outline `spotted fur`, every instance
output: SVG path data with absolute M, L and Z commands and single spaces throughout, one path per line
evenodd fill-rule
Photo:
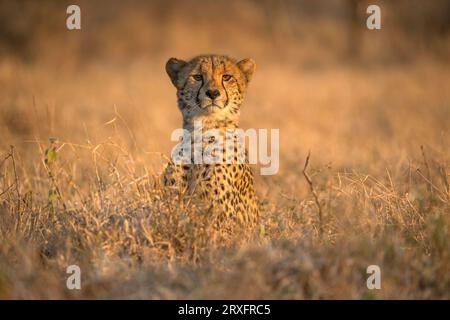
M 203 131 L 214 129 L 224 135 L 226 131 L 238 128 L 240 111 L 247 87 L 255 69 L 255 62 L 250 59 L 245 59 L 238 62 L 226 56 L 218 55 L 204 55 L 196 57 L 188 62 L 173 58 L 169 59 L 166 65 L 166 70 L 177 91 L 178 107 L 182 114 L 183 120 L 183 128 L 187 130 L 194 136 L 194 122 L 202 121 Z M 235 145 L 233 149 L 223 151 L 223 163 L 203 164 L 190 164 L 176 165 L 170 162 L 165 171 L 164 178 L 165 185 L 177 185 L 186 190 L 188 194 L 198 196 L 217 213 L 221 220 L 226 219 L 232 219 L 247 225 L 255 223 L 258 219 L 258 212 L 252 171 L 247 162 L 241 163 L 237 161 L 239 149 L 237 145 L 240 141 L 234 137 Z M 204 150 L 212 141 L 208 140 L 200 141 Z M 224 163 L 227 156 L 232 159 L 231 163 Z

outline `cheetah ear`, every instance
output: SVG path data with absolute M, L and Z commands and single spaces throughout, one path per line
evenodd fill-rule
M 177 87 L 178 75 L 180 70 L 187 64 L 185 61 L 174 58 L 171 58 L 167 61 L 166 66 L 166 71 L 175 87 Z
M 250 58 L 246 59 L 244 59 L 238 62 L 237 65 L 243 73 L 245 76 L 248 83 L 252 78 L 254 72 L 256 68 L 256 65 L 254 60 Z

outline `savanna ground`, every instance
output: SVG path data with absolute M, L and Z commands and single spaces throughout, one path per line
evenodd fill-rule
M 2 2 L 2 31 L 0 73 L 0 299 L 109 298 L 168 299 L 242 298 L 247 299 L 347 299 L 450 298 L 450 73 L 448 32 L 435 37 L 435 29 L 403 29 L 392 22 L 404 21 L 394 14 L 408 16 L 408 10 L 382 6 L 386 23 L 381 31 L 358 30 L 350 38 L 344 1 L 321 2 L 315 10 L 311 4 L 279 9 L 277 2 L 207 2 L 201 6 L 231 7 L 229 16 L 211 22 L 200 20 L 190 8 L 201 5 L 196 0 L 179 3 L 191 16 L 180 15 L 176 9 L 157 0 L 150 6 L 137 0 L 132 6 L 103 7 L 81 2 L 85 23 L 82 31 L 65 31 L 65 6 L 46 0 L 40 7 L 29 1 L 21 12 L 35 18 L 22 20 L 12 2 Z M 242 128 L 280 128 L 280 171 L 275 176 L 257 176 L 256 185 L 262 216 L 260 224 L 253 230 L 238 229 L 231 237 L 211 228 L 206 212 L 198 212 L 172 192 L 158 184 L 158 176 L 175 142 L 169 141 L 171 133 L 182 121 L 176 106 L 175 92 L 164 70 L 165 61 L 172 55 L 185 59 L 204 52 L 227 53 L 237 58 L 254 57 L 258 67 L 242 111 Z M 66 267 L 75 264 L 82 270 L 82 290 L 66 289 Z M 366 289 L 366 267 L 378 264 L 382 273 L 381 291 Z M 307 169 L 312 187 L 302 173 L 308 151 L 311 155 Z M 22 38 L 28 27 L 34 29 L 31 39 Z M 421 14 L 432 16 L 434 2 Z M 282 1 L 288 7 L 293 1 Z

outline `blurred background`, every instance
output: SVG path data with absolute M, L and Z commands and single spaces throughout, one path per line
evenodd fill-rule
M 297 0 L 270 0 L 216 1 L 204 0 L 168 1 L 160 0 L 104 1 L 76 1 L 82 12 L 82 31 L 70 32 L 65 28 L 66 8 L 74 1 L 1 1 L 0 31 L 1 53 L 10 55 L 28 62 L 44 59 L 59 67 L 63 65 L 94 63 L 105 61 L 128 65 L 137 61 L 151 59 L 163 62 L 170 55 L 189 57 L 202 52 L 218 52 L 239 56 L 253 56 L 262 63 L 281 61 L 303 66 L 314 66 L 357 59 L 364 62 L 379 63 L 410 61 L 425 53 L 432 53 L 439 57 L 447 57 L 449 52 L 450 12 L 450 3 L 445 0 L 422 1 L 418 0 L 378 1 L 348 0 L 321 0 L 317 1 Z M 378 4 L 382 10 L 382 31 L 374 32 L 367 30 L 365 22 L 367 17 L 366 8 L 371 4 Z
M 445 0 L 422 1 L 418 0 L 376 1 L 341 0 L 313 1 L 298 0 L 182 1 L 76 1 L 81 9 L 81 30 L 68 31 L 66 27 L 66 9 L 70 1 L 4 1 L 0 2 L 0 122 L 2 134 L 1 145 L 6 148 L 13 144 L 26 151 L 35 149 L 29 141 L 47 142 L 49 137 L 56 137 L 61 141 L 83 144 L 88 141 L 94 145 L 113 135 L 112 125 L 120 123 L 114 130 L 122 130 L 121 137 L 126 145 L 147 153 L 162 152 L 168 154 L 173 146 L 169 134 L 182 123 L 176 105 L 175 92 L 164 70 L 165 63 L 169 57 L 188 59 L 203 52 L 227 54 L 238 59 L 252 57 L 257 61 L 257 71 L 242 112 L 243 128 L 280 128 L 282 164 L 291 170 L 302 160 L 310 148 L 318 162 L 335 162 L 338 168 L 359 167 L 365 170 L 381 160 L 396 162 L 418 152 L 420 144 L 431 144 L 438 153 L 447 151 L 449 110 L 450 2 Z M 368 4 L 378 4 L 381 9 L 382 30 L 367 30 L 366 25 Z

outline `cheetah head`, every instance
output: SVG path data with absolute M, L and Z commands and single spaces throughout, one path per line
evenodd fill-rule
M 243 100 L 247 86 L 253 75 L 255 68 L 255 62 L 251 59 L 245 59 L 237 62 L 226 56 L 216 55 L 203 55 L 195 58 L 189 61 L 185 61 L 173 58 L 169 59 L 166 64 L 166 70 L 172 82 L 177 90 L 178 106 L 183 116 L 184 123 L 200 118 L 204 118 L 221 120 L 225 120 L 231 123 L 237 122 L 241 104 Z

